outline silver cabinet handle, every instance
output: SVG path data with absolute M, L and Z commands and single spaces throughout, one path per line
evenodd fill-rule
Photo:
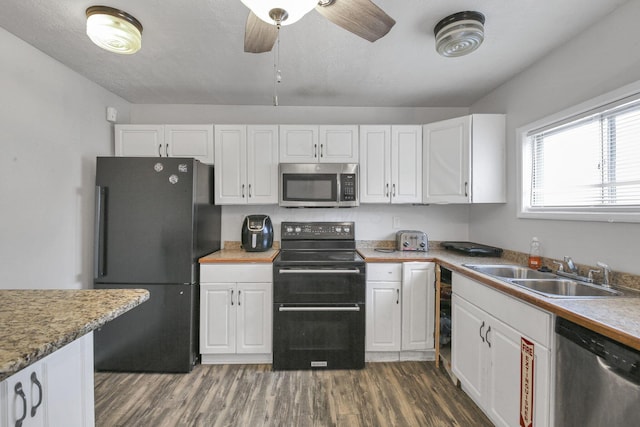
M 162 157 L 162 151 L 161 153 L 162 144 L 159 144 L 158 149 L 159 158 L 160 157 Z
M 248 186 L 248 197 L 251 198 L 252 196 L 252 186 L 250 183 Z
M 464 186 L 465 184 L 465 187 L 464 191 L 465 193 L 465 197 L 468 197 L 468 182 L 465 182 Z
M 320 144 L 320 156 L 322 159 L 323 155 L 323 144 Z
M 479 330 L 479 334 L 483 343 L 485 342 L 485 339 L 482 333 L 482 329 L 483 330 L 485 326 L 485 322 L 483 321 L 481 325 Z
M 230 299 L 230 303 L 232 307 L 234 305 L 233 298 L 234 291 L 232 288 L 230 291 L 231 298 Z
M 279 274 L 341 274 L 359 274 L 361 270 L 357 269 L 279 269 Z
M 491 347 L 491 343 L 488 338 L 488 336 L 491 330 L 491 326 L 489 326 L 485 334 L 485 338 L 487 343 L 489 347 L 490 349 Z
M 241 304 L 241 290 L 238 290 L 237 303 L 238 306 L 242 305 Z
M 396 304 L 399 304 L 399 301 L 400 291 L 401 290 L 397 289 L 396 288 L 397 294 Z
M 35 372 L 32 372 L 30 379 L 31 379 L 31 382 L 37 386 L 39 394 L 39 399 L 37 403 L 31 407 L 31 417 L 35 417 L 35 416 L 37 412 L 37 408 L 42 404 L 43 400 L 43 389 L 41 384 L 39 381 Z
M 242 196 L 243 199 L 245 196 L 245 184 L 242 184 L 241 190 Z
M 389 183 L 386 183 L 385 197 L 388 197 L 389 195 Z
M 395 197 L 396 197 L 396 186 L 395 182 L 392 186 L 392 196 Z
M 317 152 L 317 144 L 314 144 L 314 158 L 317 158 L 318 157 Z
M 284 307 L 280 306 L 278 310 L 281 312 L 360 312 L 360 306 L 348 307 Z
M 23 383 L 19 382 L 15 384 L 14 390 L 17 395 L 21 398 L 22 402 L 22 406 L 23 410 L 22 415 L 19 419 L 17 419 L 15 423 L 15 427 L 21 427 L 24 420 L 26 419 L 27 415 L 27 400 L 24 392 L 22 386 L 22 384 Z

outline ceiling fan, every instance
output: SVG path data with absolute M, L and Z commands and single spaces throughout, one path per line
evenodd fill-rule
M 250 10 L 245 29 L 244 52 L 259 53 L 271 51 L 278 36 L 280 26 L 294 23 L 314 8 L 319 13 L 335 24 L 371 42 L 375 41 L 387 34 L 394 25 L 395 21 L 370 0 L 269 0 L 241 0 Z

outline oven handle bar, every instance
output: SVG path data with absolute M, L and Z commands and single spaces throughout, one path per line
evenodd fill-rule
M 361 270 L 357 269 L 279 269 L 279 274 L 341 274 L 359 274 Z
M 282 307 L 282 306 L 278 308 L 280 312 L 356 312 L 360 311 L 360 306 L 348 307 Z

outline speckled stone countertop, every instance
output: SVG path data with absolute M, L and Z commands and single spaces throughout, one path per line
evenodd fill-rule
M 0 290 L 0 382 L 6 378 L 82 336 L 94 330 L 147 300 L 149 296 L 149 291 L 142 289 L 123 290 L 119 289 L 99 290 Z
M 445 267 L 463 274 L 488 286 L 518 298 L 611 338 L 636 349 L 640 351 L 640 292 L 634 289 L 622 289 L 625 295 L 621 297 L 578 299 L 558 298 L 550 298 L 477 272 L 463 266 L 463 264 L 519 264 L 507 258 L 483 257 L 471 257 L 440 249 L 431 249 L 427 252 L 401 252 L 397 251 L 389 253 L 379 252 L 372 248 L 359 248 L 358 252 L 362 255 L 366 262 L 397 262 L 420 261 L 434 261 Z

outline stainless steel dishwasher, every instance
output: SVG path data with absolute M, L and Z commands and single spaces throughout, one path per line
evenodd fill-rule
M 579 426 L 584 427 L 596 427 L 636 426 L 640 425 L 640 352 L 559 317 L 556 323 L 557 345 L 555 427 Z

